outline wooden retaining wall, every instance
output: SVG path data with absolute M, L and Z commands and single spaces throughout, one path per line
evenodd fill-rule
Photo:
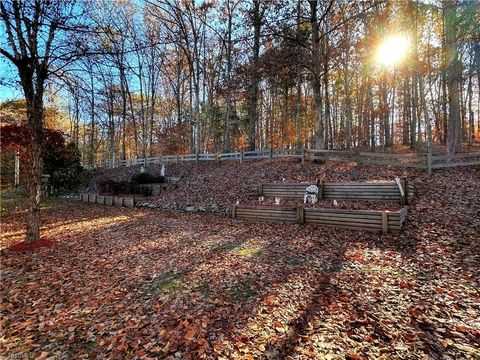
M 151 184 L 142 184 L 139 186 L 145 187 L 151 190 L 151 194 L 154 195 L 159 195 L 161 191 L 162 187 L 163 184 L 155 183 Z
M 244 218 L 248 219 L 248 218 L 264 220 L 271 221 L 276 221 L 296 223 L 297 221 L 297 212 L 296 208 L 282 207 L 268 207 L 240 206 L 234 206 L 233 217 Z
M 134 197 L 115 196 L 103 195 L 94 194 L 88 193 L 81 193 L 79 199 L 80 201 L 99 204 L 101 205 L 114 206 L 134 207 L 136 201 Z
M 343 228 L 354 230 L 361 230 L 382 231 L 383 233 L 392 232 L 400 232 L 407 213 L 407 207 L 397 211 L 379 211 L 357 210 L 320 209 L 316 208 L 305 208 L 305 223 L 309 223 L 324 226 Z
M 396 181 L 386 182 L 363 182 L 341 183 L 319 183 L 319 199 L 355 200 L 374 201 L 394 201 L 403 204 L 408 204 L 413 195 L 413 184 L 408 182 L 405 178 L 400 181 L 404 191 L 404 198 L 402 196 Z M 257 190 L 258 196 L 273 197 L 296 198 L 303 199 L 306 188 L 313 183 L 268 183 L 259 185 Z
M 295 208 L 281 207 L 234 205 L 232 211 L 232 216 L 235 218 L 260 220 L 307 224 L 356 230 L 382 231 L 383 233 L 394 232 L 400 232 L 407 213 L 408 207 L 404 207 L 398 211 L 356 210 L 309 208 L 299 207 Z

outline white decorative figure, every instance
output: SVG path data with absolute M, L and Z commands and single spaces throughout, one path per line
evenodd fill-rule
M 333 200 L 333 204 L 336 208 L 338 205 L 338 204 L 336 200 L 336 199 Z
M 140 169 L 140 172 L 143 173 L 145 172 L 145 167 L 142 165 Z
M 259 202 L 263 202 L 264 200 L 264 196 L 260 196 L 262 197 L 259 197 Z
M 237 206 L 238 204 L 239 206 L 240 202 L 237 198 L 236 203 Z
M 307 204 L 309 200 L 310 200 L 312 204 L 316 204 L 318 200 L 318 193 L 319 189 L 318 186 L 314 185 L 311 185 L 306 188 L 306 189 L 304 197 L 304 203 Z
M 279 197 L 275 197 L 275 205 L 280 205 L 280 202 L 281 198 Z
M 163 177 L 165 177 L 165 166 L 166 165 L 162 164 L 161 171 L 160 170 L 160 175 Z

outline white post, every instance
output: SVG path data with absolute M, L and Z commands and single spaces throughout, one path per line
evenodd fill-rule
M 405 195 L 404 189 L 403 188 L 399 177 L 397 177 L 399 176 L 395 177 L 395 181 L 398 187 L 402 197 L 406 196 Z
M 19 153 L 17 150 L 15 153 L 15 161 L 14 168 L 15 166 L 14 182 L 14 186 L 16 187 L 20 186 L 19 185 L 20 169 L 19 168 L 20 164 Z

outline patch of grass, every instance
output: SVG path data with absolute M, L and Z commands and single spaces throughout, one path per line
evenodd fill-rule
M 196 287 L 195 286 L 195 290 L 201 294 L 205 297 L 208 298 L 210 296 L 211 292 L 209 286 L 206 284 L 202 284 Z
M 8 189 L 0 191 L 0 212 L 4 213 L 3 212 L 8 210 L 11 208 L 18 206 L 24 206 L 27 202 L 27 198 L 26 194 L 25 189 L 20 187 L 13 189 Z
M 29 200 L 24 188 L 19 188 L 0 192 L 0 210 L 2 213 L 16 208 L 25 209 L 29 208 Z M 54 197 L 42 197 L 40 208 L 42 210 L 60 210 L 63 206 L 68 206 L 65 201 L 60 200 Z
M 226 293 L 225 300 L 231 301 L 235 301 L 249 298 L 257 295 L 258 291 L 253 288 L 255 282 L 251 279 L 246 279 L 232 286 L 225 289 Z
M 68 202 L 64 200 L 58 199 L 54 197 L 47 197 L 49 198 L 44 198 L 42 199 L 42 203 L 40 205 L 41 210 L 62 210 L 72 205 Z
M 218 243 L 214 243 L 212 247 L 213 249 L 217 250 L 228 251 L 232 251 L 239 247 L 243 242 L 239 240 L 234 240 L 234 241 Z
M 185 275 L 183 274 L 176 274 L 172 272 L 167 272 L 158 277 L 154 278 L 151 282 L 148 283 L 143 286 L 142 293 L 146 296 L 157 296 L 163 293 L 170 293 L 175 291 L 182 287 L 183 279 L 184 281 Z
M 88 341 L 84 346 L 85 351 L 88 353 L 94 350 L 97 345 L 98 345 L 96 341 Z
M 251 256 L 256 255 L 260 253 L 260 249 L 255 247 L 251 247 L 253 248 L 244 248 L 233 251 L 234 254 L 241 256 Z

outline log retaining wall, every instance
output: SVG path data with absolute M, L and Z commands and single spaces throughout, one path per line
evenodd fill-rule
M 382 231 L 384 233 L 393 232 L 400 233 L 407 214 L 408 207 L 403 207 L 402 209 L 394 211 L 382 210 L 351 210 L 335 209 L 305 208 L 302 206 L 296 208 L 237 205 L 233 205 L 232 217 L 249 220 L 260 220 L 307 224 L 356 230 Z
M 353 200 L 368 201 L 394 201 L 403 204 L 408 204 L 413 195 L 413 184 L 408 182 L 404 178 L 400 182 L 404 191 L 404 197 L 395 181 L 387 182 L 368 182 L 338 183 L 319 183 L 319 199 Z M 313 183 L 268 183 L 259 185 L 257 190 L 258 196 L 273 197 L 296 198 L 303 199 L 306 188 Z

